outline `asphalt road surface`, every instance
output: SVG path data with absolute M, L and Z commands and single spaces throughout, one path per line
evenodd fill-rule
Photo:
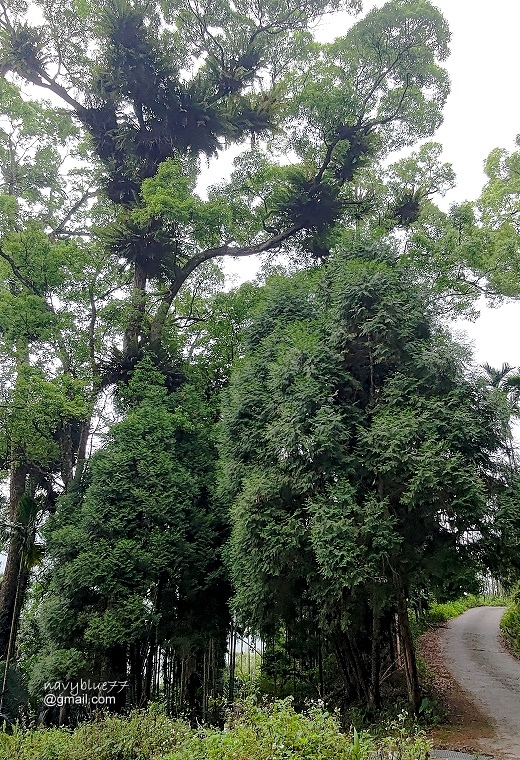
M 499 623 L 506 608 L 488 607 L 480 607 L 469 610 L 448 624 L 442 636 L 446 663 L 454 678 L 468 694 L 470 698 L 492 722 L 496 734 L 491 745 L 487 742 L 485 748 L 489 754 L 506 758 L 514 758 L 520 760 L 520 662 L 504 650 L 499 638 Z

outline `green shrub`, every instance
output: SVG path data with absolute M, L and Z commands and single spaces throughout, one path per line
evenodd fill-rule
M 462 600 L 458 600 L 446 603 L 438 604 L 432 604 L 426 615 L 427 622 L 432 625 L 444 623 L 453 618 L 458 616 L 467 610 L 478 605 L 473 603 L 473 598 L 467 597 Z M 464 601 L 468 598 L 468 602 Z
M 516 600 L 506 611 L 501 621 L 501 629 L 504 640 L 509 649 L 516 657 L 520 658 L 520 603 Z
M 12 734 L 0 733 L 0 760 L 135 760 L 369 760 L 382 760 L 398 757 L 402 760 L 422 760 L 427 757 L 429 745 L 421 734 L 399 722 L 391 729 L 391 737 L 375 739 L 364 733 L 348 735 L 341 731 L 337 716 L 330 714 L 320 705 L 313 706 L 304 713 L 296 713 L 291 698 L 259 706 L 252 698 L 235 704 L 223 730 L 207 727 L 195 730 L 185 721 L 171 719 L 156 709 L 131 713 L 130 717 L 108 716 L 95 722 L 83 724 L 73 731 L 59 728 L 43 729 L 24 729 L 16 727 Z
M 395 760 L 413 758 L 417 760 L 425 760 L 430 757 L 431 745 L 424 732 L 418 726 L 416 717 L 404 709 L 386 727 L 386 736 L 378 742 L 379 746 L 380 756 L 391 758 Z
M 257 706 L 252 700 L 237 705 L 230 715 L 225 730 L 203 729 L 181 751 L 171 754 L 171 760 L 234 760 L 238 758 L 247 760 L 351 760 L 352 742 L 347 735 L 341 732 L 337 719 L 319 707 L 314 708 L 303 714 L 294 711 L 291 698 L 268 705 Z

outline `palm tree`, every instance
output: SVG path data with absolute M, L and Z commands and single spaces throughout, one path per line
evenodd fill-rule
M 510 407 L 512 420 L 520 418 L 520 376 L 517 369 L 504 361 L 500 370 L 493 367 L 488 363 L 484 363 L 482 366 L 489 386 L 502 392 L 505 394 Z M 506 453 L 508 457 L 509 463 L 512 468 L 516 467 L 516 462 L 514 438 L 511 431 L 506 440 Z

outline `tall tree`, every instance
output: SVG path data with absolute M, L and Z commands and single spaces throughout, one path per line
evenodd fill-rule
M 3 141 L 0 151 L 0 212 L 0 353 L 5 372 L 0 427 L 2 457 L 9 479 L 10 498 L 6 516 L 11 528 L 6 567 L 0 595 L 0 657 L 9 659 L 13 654 L 19 615 L 28 581 L 28 562 L 42 515 L 55 507 L 58 492 L 71 486 L 77 459 L 84 460 L 90 421 L 98 389 L 101 323 L 99 312 L 114 287 L 115 271 L 87 240 L 86 213 L 92 197 L 95 167 L 69 166 L 72 152 L 77 155 L 78 132 L 68 116 L 44 105 L 22 99 L 15 87 L 2 80 L 0 90 L 0 121 Z M 26 521 L 27 503 L 36 504 L 40 519 Z
M 32 521 L 30 531 L 23 517 L 28 505 L 39 494 L 40 508 L 48 509 L 54 506 L 56 497 L 54 479 L 61 474 L 66 481 L 66 455 L 68 432 L 85 418 L 86 412 L 83 383 L 77 379 L 47 370 L 46 362 L 38 351 L 58 340 L 60 317 L 47 299 L 51 289 L 57 287 L 65 270 L 66 248 L 63 244 L 53 246 L 38 226 L 32 225 L 21 232 L 13 231 L 3 237 L 0 270 L 3 276 L 0 288 L 0 351 L 5 362 L 7 374 L 0 420 L 1 450 L 6 469 L 9 473 L 9 496 L 8 519 L 13 528 L 0 595 L 0 657 L 10 659 L 18 618 L 28 578 L 28 569 L 23 558 L 34 542 L 37 522 Z
M 303 4 L 197 3 L 163 5 L 117 2 L 71 11 L 67 4 L 39 4 L 45 21 L 40 26 L 28 23 L 18 6 L 3 6 L 2 72 L 55 93 L 90 134 L 94 149 L 104 165 L 106 193 L 120 209 L 118 221 L 109 237 L 108 246 L 133 268 L 133 291 L 125 331 L 122 365 L 135 360 L 146 344 L 157 350 L 172 302 L 187 277 L 206 260 L 226 255 L 246 256 L 290 245 L 313 247 L 312 241 L 352 208 L 352 200 L 344 190 L 359 167 L 374 154 L 410 143 L 435 131 L 448 90 L 447 74 L 438 64 L 447 57 L 449 34 L 440 12 L 426 2 L 396 0 L 374 10 L 332 45 L 317 46 L 306 31 L 310 22 L 341 4 L 312 0 Z M 225 143 L 243 143 L 252 136 L 267 137 L 276 132 L 283 151 L 290 147 L 299 158 L 295 166 L 282 168 L 271 162 L 259 145 L 241 160 L 234 180 L 202 202 L 194 192 L 200 157 L 214 154 Z M 355 1 L 340 5 L 355 10 Z
M 271 637 L 281 624 L 290 632 L 305 631 L 316 640 L 317 626 L 328 650 L 335 654 L 346 691 L 373 705 L 378 700 L 381 657 L 389 657 L 388 613 L 396 613 L 411 706 L 417 710 L 419 696 L 415 659 L 408 618 L 408 601 L 416 590 L 459 590 L 462 576 L 480 561 L 478 543 L 489 515 L 490 494 L 503 488 L 496 453 L 502 450 L 508 433 L 508 413 L 500 396 L 489 391 L 483 382 L 465 376 L 463 352 L 437 326 L 410 271 L 396 260 L 394 253 L 363 244 L 349 255 L 338 256 L 322 271 L 273 284 L 266 305 L 250 327 L 247 357 L 235 373 L 224 412 L 224 458 L 227 488 L 233 500 L 230 562 L 235 584 L 235 606 L 241 617 Z
M 485 163 L 485 171 L 488 181 L 477 199 L 452 206 L 448 212 L 443 212 L 431 202 L 426 203 L 409 238 L 406 252 L 408 257 L 431 283 L 433 292 L 453 294 L 452 304 L 457 309 L 466 308 L 480 296 L 485 295 L 495 304 L 506 298 L 518 298 L 520 281 L 519 272 L 520 230 L 519 223 L 520 201 L 520 186 L 518 178 L 520 170 L 520 152 L 497 148 L 490 153 Z M 520 145 L 520 137 L 515 142 Z
M 488 181 L 475 205 L 480 224 L 487 233 L 489 242 L 477 264 L 488 282 L 491 292 L 518 298 L 520 281 L 519 272 L 520 232 L 520 150 L 512 151 L 497 148 L 490 153 L 484 166 Z M 520 134 L 516 139 L 516 147 L 520 148 Z
M 195 706 L 206 677 L 201 660 L 211 651 L 214 661 L 211 668 L 222 665 L 228 626 L 228 586 L 219 556 L 226 528 L 215 498 L 214 478 L 216 454 L 214 445 L 212 409 L 194 384 L 184 378 L 179 360 L 176 387 L 167 389 L 163 376 L 146 357 L 137 367 L 128 385 L 119 391 L 119 403 L 126 412 L 124 419 L 112 427 L 106 443 L 91 459 L 87 484 L 83 493 L 73 493 L 63 499 L 60 510 L 49 521 L 45 531 L 48 538 L 48 555 L 53 568 L 39 613 L 44 645 L 35 666 L 45 681 L 59 676 L 52 668 L 64 658 L 87 661 L 90 676 L 126 680 L 128 662 L 131 683 L 130 704 L 140 704 L 149 699 L 168 658 L 173 669 L 183 670 L 180 701 Z

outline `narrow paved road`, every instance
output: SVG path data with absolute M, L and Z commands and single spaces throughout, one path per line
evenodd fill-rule
M 447 665 L 456 680 L 494 725 L 495 737 L 491 743 L 487 742 L 482 744 L 482 750 L 492 755 L 520 760 L 520 662 L 506 652 L 499 639 L 499 623 L 506 608 L 481 607 L 469 610 L 449 623 L 442 635 L 442 642 Z

